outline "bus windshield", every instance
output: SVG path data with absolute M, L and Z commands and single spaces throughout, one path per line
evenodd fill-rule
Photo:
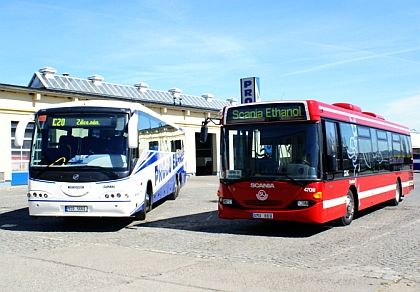
M 238 125 L 226 126 L 222 129 L 221 144 L 221 162 L 222 166 L 221 179 L 231 180 L 252 179 L 258 180 L 267 179 L 292 181 L 303 180 L 315 180 L 320 179 L 320 154 L 318 136 L 318 128 L 317 124 L 288 123 L 286 124 L 280 124 Z
M 126 127 L 128 119 L 128 114 L 102 113 L 61 113 L 48 113 L 38 115 L 36 119 L 36 125 L 34 133 L 30 166 L 32 168 L 89 166 L 89 167 L 112 168 L 127 169 L 127 156 L 128 152 Z

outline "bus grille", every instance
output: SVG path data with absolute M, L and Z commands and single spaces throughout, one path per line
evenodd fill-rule
M 270 206 L 272 207 L 277 206 L 281 206 L 283 203 L 283 201 L 279 200 L 267 200 L 263 201 L 257 200 L 244 200 L 244 204 L 254 206 Z

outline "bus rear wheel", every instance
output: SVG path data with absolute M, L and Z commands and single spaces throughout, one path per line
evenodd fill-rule
M 175 200 L 178 196 L 180 191 L 180 187 L 179 184 L 178 179 L 175 179 L 174 182 L 173 191 L 168 197 L 169 200 Z
M 346 201 L 346 212 L 345 216 L 342 217 L 337 220 L 337 224 L 340 226 L 345 226 L 350 225 L 353 219 L 354 219 L 355 211 L 355 204 L 353 192 L 349 189 L 347 194 Z
M 401 201 L 401 189 L 399 181 L 396 182 L 395 197 L 389 201 L 390 205 L 393 206 L 398 206 L 400 201 Z

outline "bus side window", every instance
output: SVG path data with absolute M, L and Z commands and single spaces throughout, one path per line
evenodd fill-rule
M 372 143 L 370 135 L 370 131 L 369 128 L 362 126 L 357 126 L 358 132 L 358 143 L 359 153 L 360 173 L 363 174 L 368 174 L 373 172 L 373 165 L 372 152 L 373 154 L 372 147 Z
M 348 123 L 340 122 L 340 129 L 341 147 L 343 162 L 343 166 L 344 176 L 354 176 L 358 173 L 360 168 L 359 161 L 359 151 L 357 141 L 357 130 L 356 125 Z
M 140 113 L 139 115 L 138 122 L 138 130 L 139 144 L 138 146 L 137 157 L 135 158 L 139 158 L 141 154 L 144 150 L 149 150 L 150 146 L 149 147 L 149 143 L 151 140 L 151 129 L 149 116 L 144 113 Z
M 391 133 L 392 139 L 392 153 L 390 161 L 392 171 L 400 171 L 402 168 L 402 161 L 403 163 L 402 154 L 401 143 L 399 134 Z
M 379 162 L 379 170 L 382 171 L 388 171 L 389 169 L 389 156 L 387 134 L 385 131 L 378 130 L 376 131 L 377 135 L 378 151 L 377 153 Z
M 404 135 L 400 135 L 401 143 L 402 147 L 403 165 L 403 169 L 406 170 L 412 169 L 411 157 L 412 157 L 410 141 L 409 137 L 408 137 Z
M 378 172 L 380 169 L 380 167 L 379 167 L 382 162 L 382 159 L 379 154 L 377 136 L 376 131 L 377 130 L 372 128 L 371 127 L 370 132 L 372 147 L 372 168 L 374 172 Z
M 176 152 L 182 149 L 182 148 L 181 144 L 182 146 L 181 140 L 172 140 L 171 143 L 171 152 Z
M 391 132 L 387 132 L 388 148 L 389 164 L 389 168 L 388 170 L 392 171 L 393 169 L 393 163 L 392 159 L 393 155 L 392 140 L 392 136 Z
M 159 142 L 157 141 L 149 141 L 149 146 L 148 150 L 158 151 L 159 149 Z
M 326 155 L 331 157 L 335 155 L 336 161 L 336 167 L 335 171 L 342 169 L 341 166 L 341 156 L 339 152 L 339 147 L 337 129 L 336 123 L 325 121 L 325 136 L 326 142 L 325 140 L 326 150 Z

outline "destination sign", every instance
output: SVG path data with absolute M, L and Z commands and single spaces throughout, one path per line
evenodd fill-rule
M 115 127 L 116 123 L 116 117 L 113 115 L 105 115 L 107 116 L 101 115 L 88 116 L 60 115 L 55 115 L 53 116 L 48 116 L 46 120 L 46 125 L 53 128 L 58 127 L 56 128 L 67 127 Z
M 254 122 L 284 121 L 295 120 L 307 120 L 307 117 L 304 103 L 266 103 L 262 104 L 256 103 L 255 104 L 230 108 L 227 109 L 226 120 L 227 124 L 233 123 Z

